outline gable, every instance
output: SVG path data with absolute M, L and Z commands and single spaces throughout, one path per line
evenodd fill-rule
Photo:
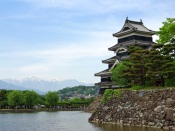
M 133 28 L 130 24 L 126 23 L 125 23 L 121 30 L 118 32 L 122 32 L 130 30 Z
M 125 27 L 123 30 L 123 31 L 131 29 L 129 27 Z

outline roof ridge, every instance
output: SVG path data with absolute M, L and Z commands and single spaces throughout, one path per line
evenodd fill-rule
M 143 23 L 141 19 L 139 20 L 141 21 L 137 21 L 129 20 L 127 17 L 125 23 L 127 23 L 128 21 L 128 23 L 141 24 L 142 26 Z

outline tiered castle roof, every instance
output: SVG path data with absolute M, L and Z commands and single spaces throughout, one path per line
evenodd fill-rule
M 123 27 L 122 28 L 119 32 L 113 34 L 113 36 L 117 37 L 122 36 L 126 34 L 130 34 L 136 32 L 140 34 L 147 34 L 154 35 L 155 33 L 156 32 L 149 29 L 144 26 L 142 20 L 139 21 L 141 22 L 139 22 L 128 20 L 128 17 L 125 22 Z

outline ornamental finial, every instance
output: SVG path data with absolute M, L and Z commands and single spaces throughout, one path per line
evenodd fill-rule
M 140 21 L 142 23 L 143 23 L 141 18 Z
M 125 23 L 126 22 L 128 22 L 128 17 L 127 15 Z

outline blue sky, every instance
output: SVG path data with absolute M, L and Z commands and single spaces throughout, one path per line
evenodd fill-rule
M 166 20 L 167 17 L 174 17 L 175 3 L 173 0 L 147 0 L 143 1 L 139 0 L 72 0 L 74 1 L 66 0 L 0 0 L 0 75 L 0 79 L 10 78 L 17 79 L 21 79 L 25 77 L 34 76 L 40 77 L 45 79 L 58 78 L 73 78 L 80 81 L 93 82 L 97 82 L 101 79 L 93 76 L 94 74 L 107 68 L 107 64 L 102 64 L 101 60 L 114 56 L 114 52 L 108 51 L 108 47 L 114 46 L 117 42 L 117 38 L 112 37 L 112 34 L 120 30 L 122 27 L 127 16 L 132 20 L 138 21 L 141 19 L 146 27 L 156 31 L 162 26 L 162 22 Z

